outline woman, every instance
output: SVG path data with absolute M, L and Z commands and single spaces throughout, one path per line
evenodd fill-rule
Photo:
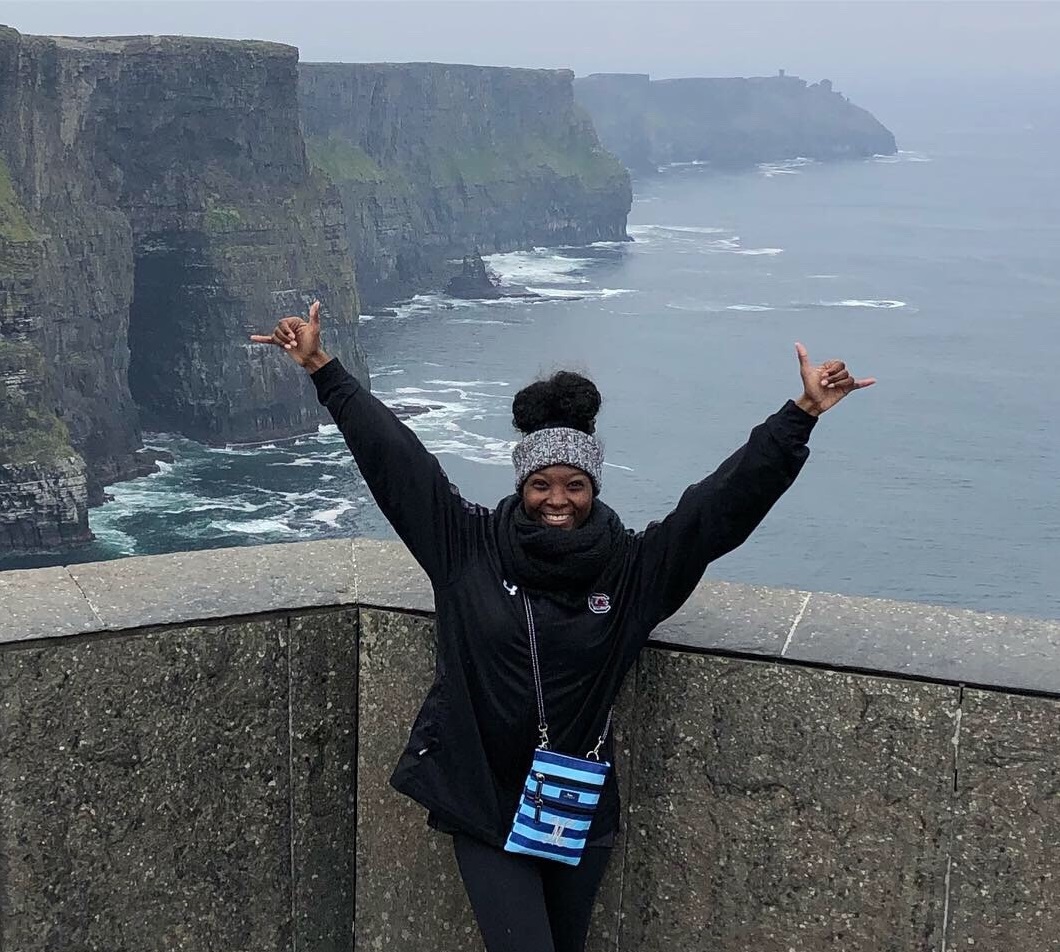
M 313 302 L 308 319 L 283 318 L 270 336 L 253 335 L 250 340 L 277 345 L 311 374 L 321 402 L 331 412 L 382 512 L 428 575 L 434 589 L 437 621 L 436 675 L 390 783 L 429 809 L 428 824 L 453 836 L 455 856 L 488 952 L 582 952 L 594 899 L 609 858 L 620 813 L 614 771 L 607 776 L 577 866 L 505 851 L 532 757 L 548 728 L 551 750 L 583 756 L 595 748 L 603 762 L 614 763 L 609 711 L 624 677 L 655 626 L 678 609 L 698 583 L 708 563 L 742 543 L 795 478 L 809 454 L 805 443 L 819 415 L 874 379 L 855 380 L 839 360 L 813 366 L 802 344 L 796 344 L 804 392 L 752 430 L 748 441 L 711 475 L 686 490 L 673 513 L 637 534 L 624 528 L 618 516 L 599 499 L 603 453 L 593 434 L 601 396 L 590 380 L 564 371 L 519 391 L 513 402 L 513 423 L 526 435 L 513 452 L 516 491 L 491 511 L 463 500 L 417 437 L 320 347 L 320 302 Z M 536 629 L 537 682 L 530 635 Z

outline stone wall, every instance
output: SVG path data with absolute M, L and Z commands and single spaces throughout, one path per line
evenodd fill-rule
M 21 952 L 56 949 L 187 950 L 481 950 L 445 838 L 424 828 L 422 811 L 385 785 L 432 670 L 431 590 L 403 548 L 393 543 L 336 541 L 179 554 L 0 574 L 0 949 Z M 705 581 L 678 615 L 660 627 L 622 691 L 616 738 L 627 818 L 595 914 L 590 950 L 709 949 L 713 952 L 893 952 L 1054 947 L 1060 931 L 1060 803 L 1056 797 L 1060 733 L 1060 623 Z

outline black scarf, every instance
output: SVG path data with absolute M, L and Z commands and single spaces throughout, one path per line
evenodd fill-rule
M 496 509 L 497 539 L 502 566 L 508 583 L 516 583 L 537 591 L 543 591 L 572 607 L 581 605 L 611 561 L 623 553 L 622 539 L 626 531 L 618 515 L 604 503 L 594 498 L 589 517 L 576 529 L 566 530 L 540 524 L 526 515 L 520 495 L 511 495 L 501 500 Z

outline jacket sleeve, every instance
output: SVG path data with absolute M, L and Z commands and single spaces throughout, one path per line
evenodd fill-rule
M 649 629 L 676 612 L 698 584 L 708 564 L 742 544 L 795 479 L 810 454 L 806 442 L 817 420 L 789 400 L 782 408 L 752 430 L 747 442 L 706 478 L 686 489 L 673 512 L 660 522 L 651 523 L 640 535 L 640 563 L 635 590 L 635 604 Z
M 436 458 L 427 450 L 411 430 L 341 365 L 335 357 L 311 375 L 320 403 L 329 410 L 379 508 L 436 588 L 453 581 L 471 556 L 475 535 L 473 524 L 485 517 L 487 510 L 462 500 L 456 487 L 450 483 Z

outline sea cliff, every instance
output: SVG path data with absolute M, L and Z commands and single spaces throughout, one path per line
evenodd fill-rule
M 140 437 L 144 431 L 173 431 L 206 443 L 249 442 L 300 434 L 327 420 L 304 373 L 272 350 L 247 342 L 248 332 L 268 329 L 279 315 L 304 312 L 313 297 L 324 301 L 325 345 L 364 380 L 368 375 L 357 339 L 358 283 L 373 304 L 442 286 L 464 254 L 624 238 L 631 191 L 628 172 L 601 145 L 586 114 L 575 104 L 571 72 L 422 64 L 298 65 L 298 50 L 281 44 L 175 37 L 73 38 L 27 36 L 0 27 L 0 495 L 0 552 L 48 548 L 89 540 L 87 507 L 104 500 L 103 486 L 153 469 Z
M 895 137 L 876 118 L 833 89 L 829 79 L 812 85 L 797 77 L 781 74 L 771 77 L 735 78 L 694 78 L 651 80 L 647 74 L 594 74 L 574 80 L 576 100 L 592 118 L 602 143 L 636 173 L 652 172 L 673 162 L 705 162 L 716 166 L 732 168 L 799 157 L 827 160 L 895 153 Z
M 538 245 L 585 244 L 600 240 L 623 240 L 632 195 L 627 171 L 600 143 L 590 121 L 574 101 L 571 71 L 411 63 L 407 64 L 304 64 L 299 68 L 302 111 L 310 158 L 335 181 L 344 204 L 361 297 L 368 304 L 384 303 L 445 282 L 464 255 L 529 248 Z
M 88 539 L 87 505 L 101 501 L 104 484 L 152 469 L 141 450 L 141 428 L 163 429 L 208 442 L 249 441 L 305 432 L 326 419 L 303 373 L 268 349 L 248 344 L 247 335 L 319 297 L 326 303 L 327 344 L 354 372 L 367 376 L 356 334 L 358 307 L 341 201 L 331 183 L 307 163 L 297 115 L 297 49 L 276 44 L 168 37 L 70 39 L 28 36 L 0 27 L 0 450 L 0 550 L 43 548 Z

